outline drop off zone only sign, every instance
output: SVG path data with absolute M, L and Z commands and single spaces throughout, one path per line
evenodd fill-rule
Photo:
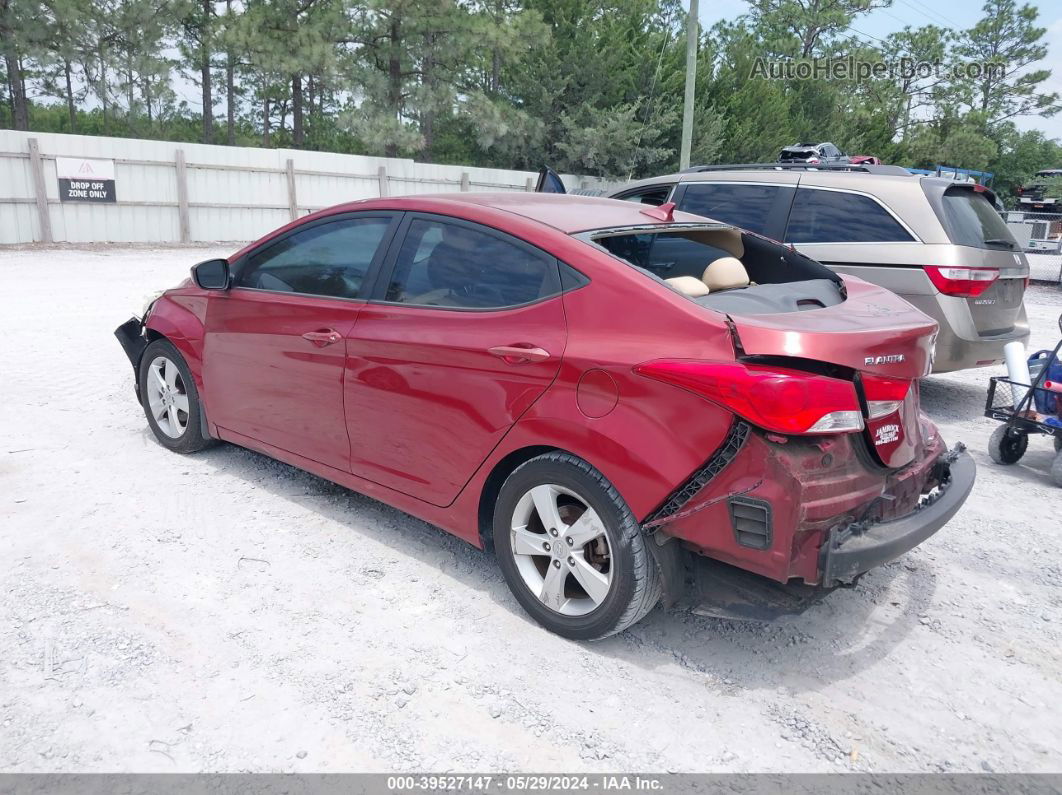
M 115 181 L 113 160 L 67 158 L 56 157 L 56 165 L 60 200 L 64 202 L 101 202 L 116 203 Z

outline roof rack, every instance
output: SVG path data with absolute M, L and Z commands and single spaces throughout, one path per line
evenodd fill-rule
M 719 171 L 746 170 L 793 170 L 826 171 L 857 172 L 870 174 L 912 176 L 908 169 L 895 165 L 882 165 L 839 163 L 820 163 L 816 164 L 800 163 L 763 163 L 695 166 L 684 170 L 679 173 L 689 173 Z

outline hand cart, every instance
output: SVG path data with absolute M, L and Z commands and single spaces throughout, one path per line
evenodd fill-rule
M 984 415 L 1003 423 L 991 436 L 988 448 L 989 454 L 997 464 L 1009 465 L 1018 462 L 1026 451 L 1030 434 L 1040 434 L 1052 437 L 1056 453 L 1051 468 L 1051 476 L 1056 485 L 1062 486 L 1062 392 L 1044 387 L 1050 382 L 1049 373 L 1062 348 L 1062 338 L 1050 355 L 1029 386 L 1006 377 L 991 377 L 989 386 Z M 1058 324 L 1062 332 L 1062 316 Z

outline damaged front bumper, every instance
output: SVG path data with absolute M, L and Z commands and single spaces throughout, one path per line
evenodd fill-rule
M 929 538 L 948 522 L 962 506 L 973 487 L 976 473 L 975 461 L 960 443 L 955 449 L 943 455 L 936 465 L 940 470 L 934 475 L 939 487 L 924 502 L 911 513 L 899 518 L 874 523 L 854 522 L 830 531 L 820 553 L 820 566 L 822 573 L 822 585 L 826 587 L 850 582 L 862 573 L 898 557 Z
M 140 400 L 139 377 L 139 364 L 145 349 L 149 342 L 143 333 L 143 320 L 134 316 L 119 326 L 114 333 L 130 361 L 134 374 L 134 387 L 138 401 Z

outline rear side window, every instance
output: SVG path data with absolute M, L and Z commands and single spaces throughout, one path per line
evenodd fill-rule
M 943 204 L 949 237 L 954 244 L 982 248 L 1017 248 L 1014 239 L 1002 218 L 985 196 L 970 189 L 956 189 L 950 188 L 944 193 Z
M 410 225 L 400 249 L 386 293 L 386 301 L 424 306 L 476 309 L 495 309 L 521 305 L 558 293 L 560 289 L 557 262 L 550 256 L 494 233 L 478 230 L 465 225 L 416 218 Z
M 778 186 L 711 183 L 688 184 L 681 202 L 681 210 L 731 224 L 763 235 L 767 228 L 770 213 L 779 190 Z
M 785 240 L 792 243 L 906 242 L 914 239 L 879 203 L 869 197 L 851 193 L 805 188 L 798 188 L 791 212 Z

